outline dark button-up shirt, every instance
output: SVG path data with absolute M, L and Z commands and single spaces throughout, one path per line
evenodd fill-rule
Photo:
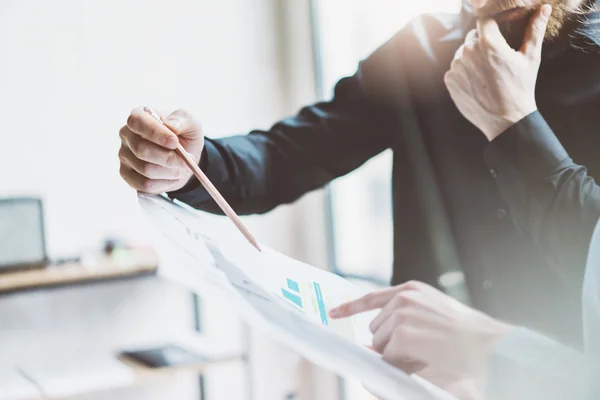
M 269 131 L 254 131 L 246 135 L 206 141 L 201 167 L 233 207 L 242 214 L 263 213 L 281 204 L 292 202 L 304 194 L 356 169 L 372 157 L 389 148 L 393 149 L 394 283 L 416 279 L 437 285 L 439 276 L 451 266 L 463 270 L 473 305 L 496 317 L 540 330 L 572 343 L 580 342 L 581 312 L 580 308 L 583 264 L 571 264 L 571 256 L 578 256 L 586 244 L 569 244 L 560 257 L 549 257 L 524 229 L 514 223 L 511 202 L 520 200 L 501 195 L 498 185 L 510 184 L 510 168 L 504 168 L 502 156 L 483 159 L 488 143 L 482 133 L 462 116 L 453 103 L 442 79 L 455 53 L 474 24 L 470 12 L 466 6 L 460 15 L 426 15 L 416 19 L 361 63 L 356 75 L 341 80 L 336 86 L 333 99 L 304 108 L 296 115 L 278 122 Z M 573 32 L 570 44 L 559 42 L 545 48 L 537 88 L 537 100 L 540 112 L 577 162 L 587 167 L 592 176 L 600 174 L 600 59 L 595 37 L 591 32 Z M 196 181 L 170 195 L 204 211 L 219 212 L 215 204 Z M 513 128 L 534 132 L 542 122 L 535 114 L 524 119 Z M 545 211 L 572 217 L 558 202 Z
M 510 211 L 517 226 L 530 237 L 550 264 L 577 266 L 586 264 L 586 269 L 582 299 L 585 340 L 585 352 L 578 352 L 526 328 L 517 328 L 496 345 L 487 374 L 486 399 L 596 399 L 600 394 L 600 384 L 597 379 L 600 374 L 600 223 L 596 222 L 600 216 L 600 188 L 584 167 L 574 162 L 539 112 L 535 112 L 502 134 L 488 146 L 485 156 L 488 162 L 497 172 L 498 187 L 501 195 L 510 206 Z M 590 249 L 587 257 L 584 248 L 589 241 Z M 590 243 L 590 236 L 595 225 L 595 232 Z

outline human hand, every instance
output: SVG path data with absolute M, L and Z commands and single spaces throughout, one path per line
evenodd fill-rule
M 542 47 L 552 7 L 546 3 L 532 16 L 521 47 L 518 51 L 513 50 L 502 35 L 497 22 L 493 18 L 478 21 L 477 29 L 469 32 L 464 43 L 456 53 L 450 69 L 445 75 L 444 80 L 451 97 L 461 114 L 483 132 L 490 141 L 520 120 L 537 109 L 535 97 L 535 88 L 541 60 Z
M 204 137 L 201 127 L 194 119 L 191 114 L 183 110 L 176 110 L 165 119 L 161 116 L 166 126 L 157 121 L 145 111 L 142 106 L 133 110 L 127 120 L 127 124 L 120 129 L 121 147 L 119 152 L 120 166 L 120 173 L 123 179 L 134 189 L 141 192 L 153 194 L 178 190 L 184 186 L 192 176 L 192 172 L 174 150 L 179 142 L 198 164 L 204 145 Z
M 486 365 L 495 343 L 507 334 L 512 327 L 471 308 L 428 285 L 420 282 L 409 282 L 398 286 L 374 292 L 356 300 L 344 304 L 331 310 L 329 315 L 333 318 L 343 318 L 375 309 L 381 309 L 381 313 L 371 322 L 370 329 L 373 334 L 373 349 L 382 355 L 385 361 L 409 373 L 422 371 L 429 367 L 448 381 L 469 379 L 476 380 L 483 379 Z

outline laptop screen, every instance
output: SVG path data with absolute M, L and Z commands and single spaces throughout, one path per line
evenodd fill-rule
M 41 201 L 37 199 L 0 199 L 0 270 L 20 266 L 29 266 L 42 264 L 46 262 L 45 240 L 44 235 L 43 213 Z

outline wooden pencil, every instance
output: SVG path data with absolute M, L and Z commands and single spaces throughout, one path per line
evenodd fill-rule
M 234 224 L 248 241 L 259 251 L 262 251 L 258 243 L 254 237 L 241 221 L 239 217 L 213 184 L 199 167 L 192 156 L 186 151 L 179 142 L 175 151 L 183 160 L 190 169 L 201 184 L 224 213 Z M 153 110 L 148 107 L 144 107 L 144 111 L 147 113 L 160 123 L 164 125 L 161 119 Z

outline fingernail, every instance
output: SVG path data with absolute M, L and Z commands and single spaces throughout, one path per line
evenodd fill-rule
M 339 307 L 332 308 L 329 312 L 330 317 L 332 317 L 334 318 L 338 316 L 339 312 Z
M 552 12 L 552 7 L 548 4 L 546 4 L 542 6 L 542 15 L 546 18 L 550 17 L 550 16 Z
M 172 119 L 167 119 L 165 122 L 166 125 L 170 128 L 175 131 L 178 131 L 182 128 L 182 124 L 178 119 L 174 118 Z

